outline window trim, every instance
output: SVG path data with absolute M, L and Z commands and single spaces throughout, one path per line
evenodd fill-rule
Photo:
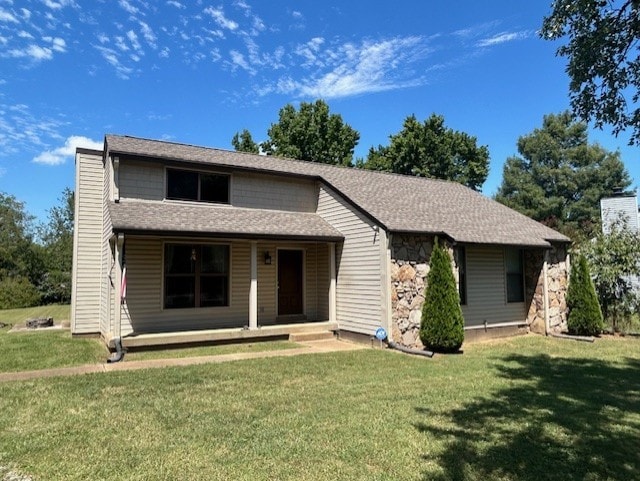
M 189 202 L 219 205 L 223 206 L 232 204 L 232 174 L 228 172 L 202 170 L 200 169 L 177 167 L 169 166 L 165 166 L 165 173 L 164 198 L 166 201 L 177 202 Z M 197 199 L 182 199 L 169 197 L 169 171 L 189 172 L 198 174 Z M 228 193 L 226 202 L 220 202 L 201 200 L 201 175 L 214 175 L 228 178 L 227 179 Z
M 525 280 L 524 257 L 524 250 L 517 247 L 507 247 L 503 250 L 504 266 L 505 294 L 505 304 L 513 304 L 524 303 L 526 300 L 526 287 Z M 513 301 L 509 301 L 509 276 L 510 272 L 508 269 L 507 256 L 509 251 L 514 251 L 518 253 L 519 258 L 520 270 L 519 274 L 520 274 L 522 283 L 521 300 Z M 518 274 L 514 272 L 513 274 Z
M 224 242 L 215 242 L 217 241 L 208 242 L 200 240 L 173 240 L 169 239 L 162 242 L 162 262 L 161 267 L 162 271 L 161 282 L 161 290 L 160 305 L 161 311 L 176 312 L 187 312 L 213 310 L 219 310 L 230 309 L 232 305 L 233 294 L 232 289 L 232 274 L 233 268 L 232 264 L 233 254 L 233 248 L 232 243 Z M 228 261 L 227 288 L 228 295 L 227 304 L 222 306 L 210 306 L 200 307 L 200 306 L 176 308 L 165 308 L 166 284 L 165 259 L 166 245 L 194 245 L 200 247 L 202 246 L 217 245 L 227 246 L 229 255 Z M 198 285 L 196 281 L 196 286 Z

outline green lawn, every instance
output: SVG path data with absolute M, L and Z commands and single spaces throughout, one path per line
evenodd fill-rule
M 53 317 L 55 323 L 58 324 L 62 321 L 68 321 L 70 318 L 70 305 L 47 305 L 28 308 L 4 310 L 0 310 L 0 323 L 14 325 L 19 324 L 23 324 L 28 320 L 34 318 L 40 318 Z
M 265 359 L 220 364 L 101 374 L 0 384 L 0 465 L 42 480 L 239 480 L 564 480 L 640 480 L 640 339 L 598 340 L 595 345 L 533 336 L 466 346 L 464 355 L 438 356 L 431 360 L 378 350 Z

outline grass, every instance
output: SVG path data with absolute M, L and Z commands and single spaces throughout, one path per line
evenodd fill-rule
M 171 349 L 161 349 L 132 351 L 125 353 L 124 362 L 133 361 L 172 358 L 178 358 L 219 355 L 234 353 L 261 352 L 288 349 L 303 347 L 299 344 L 288 341 L 260 341 L 258 342 L 250 342 L 230 344 L 207 345 L 188 347 L 179 347 Z
M 34 318 L 42 318 L 53 317 L 54 321 L 56 324 L 62 321 L 68 321 L 70 318 L 70 305 L 47 305 L 28 308 L 4 310 L 0 310 L 0 323 L 14 325 L 19 324 L 23 324 L 28 320 Z
M 106 360 L 107 351 L 103 344 L 97 339 L 72 339 L 69 331 L 55 330 L 46 330 L 15 332 L 9 333 L 11 325 L 24 324 L 27 320 L 32 318 L 53 317 L 55 323 L 69 319 L 70 305 L 50 305 L 30 308 L 6 310 L 0 310 L 0 322 L 9 326 L 0 329 L 0 372 L 10 372 L 72 366 L 76 365 L 97 363 Z
M 22 331 L 9 333 L 10 326 L 0 328 L 0 372 L 13 372 L 100 363 L 105 362 L 108 352 L 101 340 L 88 338 L 72 338 L 69 331 L 49 330 Z M 296 348 L 301 345 L 286 341 L 266 341 L 239 344 L 211 345 L 182 348 L 175 348 L 130 352 L 125 355 L 124 362 L 130 361 L 215 355 L 234 353 L 257 352 Z M 56 306 L 29 308 L 0 311 L 0 322 L 11 325 L 22 324 L 28 319 L 38 317 L 54 317 L 55 321 L 68 319 L 69 306 Z
M 118 372 L 2 384 L 0 419 L 0 466 L 41 479 L 72 480 L 175 480 L 249 479 L 254 480 L 567 480 L 624 480 L 640 478 L 640 339 L 602 339 L 590 344 L 531 336 L 466 346 L 464 355 L 438 356 L 431 360 L 375 350 L 256 360 L 145 371 Z

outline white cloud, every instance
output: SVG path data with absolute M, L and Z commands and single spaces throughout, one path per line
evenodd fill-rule
M 203 12 L 209 14 L 220 27 L 233 31 L 239 27 L 238 23 L 225 17 L 225 16 L 221 8 L 207 7 Z
M 136 7 L 132 5 L 129 1 L 125 0 L 119 0 L 118 2 L 121 8 L 130 14 L 133 15 L 140 13 L 140 10 Z
M 154 49 L 158 48 L 156 43 L 157 39 L 155 34 L 148 24 L 144 22 L 140 21 L 139 22 L 143 36 L 148 44 Z
M 301 45 L 297 46 L 294 52 L 298 55 L 306 59 L 306 60 L 302 65 L 305 67 L 309 67 L 314 65 L 321 66 L 323 65 L 323 62 L 318 60 L 318 53 L 321 47 L 324 42 L 324 39 L 320 37 L 315 37 L 306 43 Z
M 63 146 L 50 150 L 45 151 L 34 157 L 33 162 L 48 165 L 59 165 L 65 163 L 67 159 L 72 158 L 75 154 L 77 147 L 98 150 L 103 150 L 103 143 L 99 141 L 95 141 L 83 136 L 69 136 L 66 140 Z
M 240 67 L 242 68 L 251 74 L 255 74 L 255 71 L 247 61 L 244 56 L 244 55 L 239 52 L 235 50 L 231 50 L 230 53 L 231 58 L 231 62 L 234 67 Z
M 53 54 L 51 49 L 46 47 L 42 47 L 38 45 L 33 44 L 21 49 L 13 49 L 8 52 L 8 56 L 15 58 L 20 58 L 29 57 L 35 61 L 49 60 L 53 58 Z
M 478 47 L 487 47 L 496 45 L 512 41 L 523 39 L 528 37 L 530 33 L 526 31 L 519 32 L 503 32 L 495 35 L 491 37 L 480 40 L 477 44 Z
M 4 176 L 6 173 L 7 172 L 5 168 L 0 168 L 0 178 Z
M 169 5 L 179 9 L 184 9 L 186 8 L 184 5 L 177 1 L 173 0 L 170 0 L 166 2 L 168 6 Z
M 23 19 L 27 21 L 30 19 L 31 15 L 31 11 L 27 9 L 23 8 L 21 8 L 21 11 Z
M 323 43 L 317 40 L 307 44 L 317 66 L 324 65 L 331 70 L 314 74 L 310 77 L 299 80 L 294 79 L 289 76 L 279 79 L 275 86 L 264 89 L 261 92 L 277 91 L 281 93 L 317 98 L 336 98 L 417 86 L 424 83 L 424 79 L 411 73 L 405 73 L 408 66 L 427 55 L 430 51 L 423 37 L 406 37 L 376 42 L 367 41 L 359 45 L 347 43 L 336 48 L 319 51 L 319 47 Z
M 0 22 L 14 23 L 18 24 L 20 22 L 19 21 L 12 13 L 0 8 Z
M 158 56 L 161 58 L 168 58 L 170 53 L 170 49 L 168 47 L 164 47 L 159 53 Z
M 132 30 L 129 30 L 126 35 L 130 42 L 133 48 L 137 53 L 141 54 L 143 53 L 141 45 L 138 40 L 137 34 Z
M 130 75 L 133 71 L 133 69 L 122 64 L 119 57 L 118 52 L 110 48 L 99 46 L 93 46 L 96 48 L 107 62 L 116 69 L 116 72 L 119 77 L 123 79 L 128 79 Z
M 32 39 L 34 38 L 32 34 L 23 30 L 17 33 L 17 36 L 20 38 Z

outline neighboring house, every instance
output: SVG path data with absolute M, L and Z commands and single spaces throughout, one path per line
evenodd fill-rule
M 418 330 L 429 258 L 436 236 L 449 248 L 459 288 L 468 337 L 481 332 L 532 330 L 541 333 L 566 326 L 567 246 L 568 238 L 460 184 L 132 137 L 106 135 L 103 151 L 78 149 L 76 156 L 77 173 L 72 304 L 72 332 L 77 335 L 98 333 L 111 345 L 119 338 L 127 346 L 282 335 L 313 330 L 330 330 L 370 337 L 383 326 L 397 342 L 410 346 L 419 345 Z
M 618 227 L 623 227 L 636 234 L 640 233 L 640 216 L 638 206 L 637 196 L 635 192 L 631 193 L 627 193 L 620 191 L 610 197 L 601 199 L 600 206 L 603 234 L 609 234 L 614 225 L 618 223 Z M 631 286 L 634 291 L 640 292 L 640 276 L 625 276 L 624 278 Z

